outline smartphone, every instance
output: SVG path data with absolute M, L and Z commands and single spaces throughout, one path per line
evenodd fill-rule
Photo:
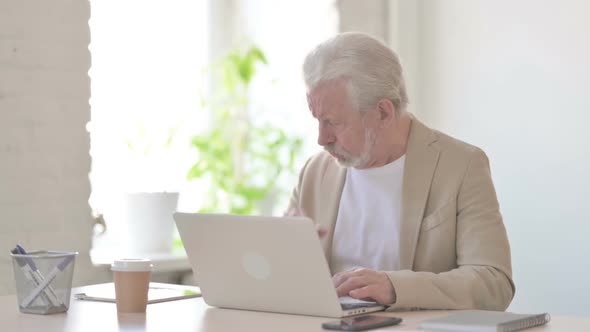
M 322 328 L 331 330 L 354 331 L 361 331 L 376 328 L 389 326 L 399 324 L 403 320 L 401 318 L 393 317 L 389 317 L 373 315 L 365 315 L 363 316 L 354 317 L 348 318 L 344 318 L 340 320 L 328 322 L 322 324 Z

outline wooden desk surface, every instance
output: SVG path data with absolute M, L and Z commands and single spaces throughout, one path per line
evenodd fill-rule
M 321 323 L 334 319 L 328 318 L 302 316 L 237 310 L 214 308 L 205 304 L 202 298 L 195 298 L 148 305 L 146 314 L 118 314 L 113 303 L 71 300 L 69 311 L 63 314 L 43 315 L 25 314 L 19 312 L 15 295 L 0 296 L 0 330 L 8 332 L 41 331 L 45 332 L 118 331 L 132 332 L 145 331 L 161 331 L 170 332 L 193 331 L 222 332 L 235 331 L 278 332 L 326 331 L 321 328 Z M 403 324 L 371 331 L 414 331 L 420 321 L 429 318 L 446 315 L 449 311 L 417 311 L 407 312 L 377 313 L 381 315 L 403 317 Z M 548 325 L 527 330 L 531 332 L 566 331 L 570 332 L 583 331 L 590 331 L 590 318 L 554 316 Z M 85 291 L 85 287 L 73 289 L 72 294 Z

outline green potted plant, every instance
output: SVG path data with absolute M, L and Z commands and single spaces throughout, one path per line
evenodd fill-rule
M 297 153 L 301 150 L 303 142 L 300 138 L 289 136 L 284 130 L 260 121 L 262 117 L 257 116 L 255 122 L 250 113 L 249 91 L 258 66 L 267 64 L 267 60 L 263 52 L 258 47 L 251 47 L 244 52 L 234 50 L 222 59 L 213 78 L 219 86 L 220 95 L 207 103 L 213 114 L 210 129 L 205 133 L 193 137 L 191 144 L 198 152 L 197 162 L 190 168 L 187 176 L 188 180 L 198 179 L 206 179 L 209 190 L 199 212 L 221 212 L 237 214 L 256 214 L 270 211 L 262 211 L 261 202 L 274 194 L 281 193 L 281 189 L 276 187 L 277 179 L 282 175 L 295 173 L 294 163 Z

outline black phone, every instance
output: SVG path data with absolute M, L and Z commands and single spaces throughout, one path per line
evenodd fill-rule
M 398 324 L 403 321 L 401 318 L 393 317 L 389 317 L 373 315 L 363 315 L 365 316 L 352 317 L 334 321 L 327 322 L 322 324 L 322 328 L 331 330 L 354 331 L 361 331 L 376 328 L 389 326 Z

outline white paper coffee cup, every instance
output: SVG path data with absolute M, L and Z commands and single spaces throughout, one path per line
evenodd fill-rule
M 153 267 L 149 259 L 116 259 L 111 266 L 115 287 L 117 311 L 122 312 L 145 312 L 147 304 L 150 278 Z

